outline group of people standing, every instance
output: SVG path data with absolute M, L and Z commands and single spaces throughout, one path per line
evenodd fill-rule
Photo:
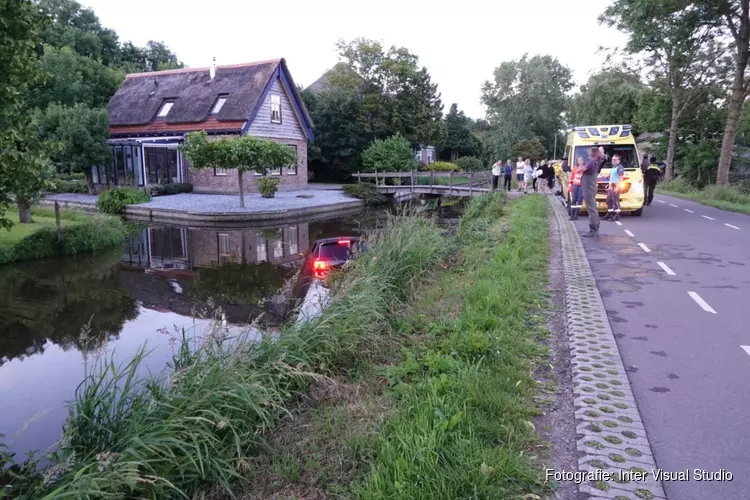
M 500 159 L 492 165 L 493 183 L 493 190 L 499 189 L 499 178 L 503 175 L 504 181 L 503 189 L 509 192 L 512 188 L 512 178 L 514 170 L 517 178 L 519 192 L 527 193 L 530 187 L 535 191 L 541 189 L 541 193 L 548 194 L 554 189 L 555 181 L 555 172 L 553 167 L 547 162 L 543 160 L 532 165 L 531 160 L 519 157 L 514 167 L 511 159 L 507 159 L 504 165 Z

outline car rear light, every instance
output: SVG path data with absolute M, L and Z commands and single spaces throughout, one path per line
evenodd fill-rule
M 350 246 L 351 244 L 351 240 L 341 239 L 343 240 L 338 240 L 337 243 L 339 245 Z
M 328 262 L 321 260 L 317 260 L 313 261 L 313 269 L 315 270 L 319 270 L 321 271 L 326 270 L 330 267 L 329 266 Z

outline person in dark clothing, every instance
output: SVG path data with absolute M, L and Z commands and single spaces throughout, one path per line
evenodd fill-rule
M 605 158 L 604 153 L 604 149 L 601 145 L 599 148 L 591 147 L 589 154 L 589 159 L 584 165 L 582 169 L 581 183 L 585 202 L 589 220 L 589 232 L 583 235 L 583 237 L 598 237 L 598 233 L 600 220 L 596 203 L 597 180 L 598 174 L 604 163 Z
M 536 192 L 538 188 L 537 189 L 537 185 L 539 174 L 538 170 L 539 171 L 540 167 L 538 163 L 537 162 L 534 166 L 534 170 L 532 184 L 533 191 Z
M 554 188 L 555 184 L 555 169 L 549 162 L 546 166 L 547 175 L 546 177 L 548 192 L 552 192 Z
M 504 186 L 505 190 L 510 191 L 512 182 L 513 167 L 511 159 L 507 159 L 506 163 L 504 167 Z
M 646 189 L 646 205 L 650 205 L 653 201 L 654 191 L 662 173 L 660 166 L 656 163 L 656 157 L 651 157 L 650 161 L 644 175 L 644 182 Z

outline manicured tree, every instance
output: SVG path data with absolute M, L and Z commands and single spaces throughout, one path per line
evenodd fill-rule
M 242 136 L 234 138 L 219 139 L 210 141 L 205 131 L 191 133 L 187 135 L 183 149 L 192 167 L 197 168 L 208 168 L 235 169 L 238 173 L 240 207 L 245 208 L 244 195 L 243 172 L 252 171 L 266 175 L 269 169 L 281 168 L 293 164 L 298 160 L 296 154 L 290 147 L 271 140 L 260 139 L 250 136 Z

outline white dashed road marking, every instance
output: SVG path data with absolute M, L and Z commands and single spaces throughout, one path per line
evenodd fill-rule
M 618 221 L 615 221 L 617 225 L 622 226 L 622 222 Z
M 665 201 L 661 200 L 657 200 L 658 202 L 663 204 L 666 203 Z
M 738 230 L 740 229 L 739 227 L 726 223 L 724 225 L 731 228 Z
M 670 276 L 674 276 L 676 273 L 672 270 L 663 262 L 657 262 L 658 265 Z
M 692 210 L 688 209 L 684 209 L 685 211 L 690 213 L 694 213 Z
M 714 218 L 704 215 L 702 215 L 702 217 L 707 219 L 710 220 L 715 220 Z
M 674 204 L 670 204 L 670 206 L 675 208 L 679 208 L 678 206 Z
M 746 346 L 742 345 L 740 346 L 749 356 L 750 354 L 750 346 Z
M 704 310 L 708 312 L 714 314 L 718 313 L 694 291 L 688 291 L 689 296 Z
M 646 245 L 642 243 L 638 243 L 638 244 L 645 252 L 650 253 L 651 251 Z
M 634 233 L 633 233 L 629 230 L 625 230 L 625 232 L 628 236 L 633 237 L 635 236 Z

